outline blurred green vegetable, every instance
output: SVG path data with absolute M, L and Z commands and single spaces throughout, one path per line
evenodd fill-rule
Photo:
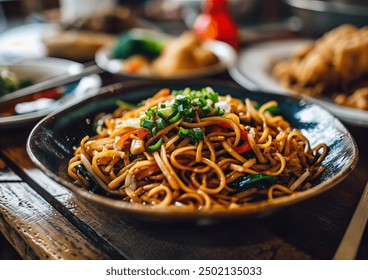
M 112 58 L 125 59 L 133 55 L 142 55 L 149 59 L 152 59 L 160 55 L 164 45 L 162 41 L 151 38 L 151 36 L 145 35 L 143 32 L 139 33 L 130 32 L 126 32 L 119 36 L 115 44 L 112 49 Z
M 26 78 L 22 79 L 18 79 L 15 74 L 7 69 L 8 68 L 2 67 L 4 68 L 0 68 L 0 96 L 4 95 L 11 92 L 31 85 L 34 83 L 32 79 Z
M 23 78 L 25 79 L 20 79 L 19 82 L 18 86 L 20 87 L 18 88 L 22 88 L 30 86 L 34 84 L 34 81 L 32 79 L 28 78 Z

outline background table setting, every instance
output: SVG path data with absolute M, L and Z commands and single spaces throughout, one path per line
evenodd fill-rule
M 284 86 L 272 72 L 272 67 L 282 59 L 286 60 L 298 47 L 314 42 L 331 30 L 345 24 L 368 28 L 367 5 L 345 1 L 207 1 L 209 10 L 227 2 L 230 14 L 238 29 L 236 40 L 220 37 L 200 40 L 192 34 L 201 32 L 197 19 L 204 13 L 205 5 L 199 1 L 154 0 L 150 1 L 95 1 L 101 5 L 99 14 L 72 5 L 69 1 L 56 1 L 52 4 L 39 1 L 32 6 L 26 1 L 1 1 L 3 13 L 8 16 L 0 32 L 0 73 L 10 90 L 0 96 L 0 259 L 107 260 L 199 259 L 252 260 L 327 260 L 341 258 L 368 260 L 368 230 L 363 230 L 356 246 L 346 255 L 335 255 L 360 201 L 368 180 L 368 104 L 365 109 L 338 104 L 329 96 L 309 95 Z M 281 111 L 293 126 L 303 131 L 313 145 L 323 141 L 329 144 L 329 151 L 322 163 L 326 170 L 310 189 L 247 209 L 213 209 L 209 211 L 187 212 L 175 209 L 151 208 L 99 195 L 76 185 L 67 173 L 68 162 L 83 137 L 93 128 L 93 116 L 113 111 L 117 103 L 136 104 L 165 88 L 176 90 L 188 88 L 200 89 L 210 87 L 220 93 L 230 93 L 239 98 L 248 97 L 262 104 L 268 100 L 277 100 Z M 316 26 L 308 25 L 304 12 L 317 17 Z M 368 45 L 367 36 L 361 35 L 363 48 Z M 360 218 L 365 229 L 365 214 L 361 209 Z M 86 5 L 91 8 L 89 1 L 78 1 L 78 5 Z M 367 77 L 367 70 L 363 70 L 362 80 Z M 17 15 L 13 6 L 23 11 Z M 330 12 L 335 17 L 326 21 Z

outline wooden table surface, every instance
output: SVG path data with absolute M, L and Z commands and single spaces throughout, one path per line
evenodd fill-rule
M 286 259 L 331 259 L 346 229 L 368 179 L 368 149 L 366 144 L 368 137 L 368 129 L 348 126 L 359 147 L 359 161 L 354 171 L 343 181 L 335 187 L 316 197 L 282 210 L 269 216 L 255 219 L 247 218 L 207 226 L 192 224 L 168 224 L 138 221 L 116 213 L 109 212 L 85 201 L 49 178 L 32 163 L 26 151 L 26 140 L 32 128 L 31 126 L 0 132 L 0 231 L 23 259 L 247 259 L 251 260 Z M 366 230 L 356 259 L 368 259 L 368 232 Z

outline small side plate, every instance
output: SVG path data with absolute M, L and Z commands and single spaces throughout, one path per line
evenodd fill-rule
M 60 98 L 58 99 L 49 106 L 40 110 L 35 110 L 31 112 L 23 114 L 14 114 L 0 117 L 0 129 L 5 129 L 22 126 L 35 122 L 60 106 L 65 104 L 86 94 L 93 94 L 102 85 L 101 78 L 95 74 L 83 78 L 78 82 L 73 83 L 64 86 L 64 91 Z M 35 83 L 43 81 L 59 75 L 80 73 L 83 68 L 83 65 L 73 61 L 56 58 L 42 58 L 38 59 L 30 59 L 14 64 L 2 65 L 21 78 L 31 78 Z M 0 103 L 0 112 L 7 108 L 2 108 Z M 15 99 L 13 106 L 18 102 Z

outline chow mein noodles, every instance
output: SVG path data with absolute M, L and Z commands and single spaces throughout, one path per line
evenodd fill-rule
M 92 192 L 134 203 L 153 205 L 160 207 L 185 207 L 189 210 L 201 210 L 238 207 L 262 200 L 272 200 L 278 197 L 292 194 L 312 187 L 312 183 L 325 169 L 320 165 L 328 150 L 327 146 L 323 143 L 312 148 L 308 140 L 299 130 L 293 128 L 281 115 L 276 101 L 270 101 L 264 104 L 258 104 L 247 98 L 243 101 L 229 95 L 221 96 L 208 86 L 200 90 L 185 89 L 177 90 L 162 89 L 152 97 L 142 101 L 138 107 L 118 100 L 119 107 L 113 113 L 96 116 L 96 134 L 85 136 L 81 141 L 68 165 L 68 174 L 76 183 Z

